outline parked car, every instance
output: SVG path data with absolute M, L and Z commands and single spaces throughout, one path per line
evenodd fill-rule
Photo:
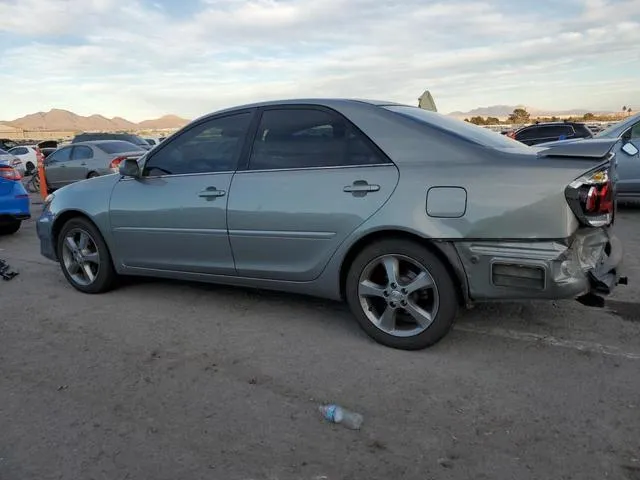
M 118 175 L 105 176 L 66 187 L 48 197 L 36 226 L 43 255 L 59 262 L 66 280 L 81 293 L 100 293 L 112 288 L 118 274 L 156 276 L 282 290 L 347 301 L 360 326 L 379 343 L 402 349 L 424 348 L 440 340 L 450 330 L 460 306 L 490 300 L 578 298 L 586 303 L 614 289 L 620 278 L 621 243 L 609 229 L 614 217 L 614 166 L 609 153 L 616 140 L 592 140 L 587 147 L 573 150 L 570 144 L 544 149 L 530 147 L 494 132 L 428 110 L 391 103 L 333 99 L 268 102 L 222 110 L 194 121 L 141 158 L 121 161 Z
M 595 140 L 619 140 L 616 144 L 614 151 L 616 160 L 617 186 L 617 198 L 622 199 L 640 199 L 640 156 L 638 152 L 640 151 L 640 114 L 636 114 L 620 122 L 613 124 L 592 138 Z M 577 139 L 573 143 L 589 142 L 593 140 L 588 139 Z M 557 145 L 558 141 L 540 145 L 545 147 Z
M 570 122 L 551 122 L 549 123 L 538 123 L 521 128 L 514 132 L 513 138 L 527 145 L 536 145 L 542 143 L 567 139 L 588 138 L 593 137 L 593 134 L 584 123 Z
M 21 162 L 19 158 L 7 151 L 0 149 L 0 162 L 11 166 L 14 168 L 22 175 L 24 174 L 24 169 Z
M 19 144 L 13 140 L 4 138 L 0 140 L 0 149 L 7 151 Z
M 11 165 L 7 161 L 0 158 L 0 235 L 12 234 L 19 231 L 22 221 L 30 218 L 30 204 L 29 197 L 24 187 L 21 182 L 22 177 L 18 171 Z
M 82 133 L 75 136 L 71 142 L 71 143 L 75 143 L 91 141 L 114 140 L 126 141 L 138 146 L 146 150 L 151 149 L 151 145 L 139 136 L 134 134 L 114 133 L 105 133 L 97 132 L 95 133 Z
M 129 142 L 117 140 L 105 140 L 103 141 L 96 141 L 77 143 L 62 147 L 47 157 L 45 161 L 45 176 L 49 190 L 54 190 L 77 181 L 104 175 L 116 173 L 120 162 L 126 158 L 139 158 L 146 150 Z

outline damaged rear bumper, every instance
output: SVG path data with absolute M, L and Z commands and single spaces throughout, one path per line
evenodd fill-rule
M 623 248 L 619 239 L 606 228 L 579 229 L 571 239 L 560 241 L 484 241 L 456 242 L 456 247 L 466 273 L 470 298 L 475 301 L 521 299 L 560 299 L 609 294 L 619 283 L 626 284 L 626 278 L 621 276 Z

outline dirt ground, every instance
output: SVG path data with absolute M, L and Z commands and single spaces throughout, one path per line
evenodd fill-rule
M 395 351 L 375 344 L 364 335 L 341 304 L 275 293 L 164 281 L 131 280 L 109 294 L 93 296 L 79 294 L 66 283 L 57 265 L 41 257 L 32 220 L 16 236 L 0 238 L 0 256 L 21 272 L 14 280 L 0 283 L 0 480 L 96 479 L 471 479 L 640 479 L 640 208 L 619 211 L 617 232 L 625 242 L 629 286 L 618 288 L 605 309 L 590 309 L 571 301 L 482 305 L 463 314 L 453 332 L 437 346 L 420 352 Z M 331 401 L 364 414 L 364 427 L 356 432 L 323 422 L 317 410 L 319 403 Z

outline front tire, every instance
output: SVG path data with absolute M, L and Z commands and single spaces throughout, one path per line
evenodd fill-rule
M 108 248 L 100 232 L 90 221 L 84 218 L 73 218 L 64 224 L 58 237 L 57 246 L 57 254 L 63 273 L 70 284 L 78 290 L 84 293 L 94 294 L 106 292 L 112 288 L 116 279 L 116 275 Z
M 0 235 L 7 235 L 14 234 L 18 232 L 21 226 L 21 221 L 15 221 L 8 224 L 2 225 L 0 227 Z
M 452 327 L 458 311 L 458 297 L 456 287 L 445 265 L 432 252 L 415 242 L 401 239 L 381 240 L 366 247 L 353 261 L 346 279 L 346 298 L 352 312 L 363 330 L 376 341 L 389 347 L 407 350 L 423 349 L 436 343 L 444 337 Z

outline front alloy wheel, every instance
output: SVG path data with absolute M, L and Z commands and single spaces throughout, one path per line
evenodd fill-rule
M 77 217 L 71 219 L 64 224 L 57 239 L 57 254 L 64 275 L 73 287 L 85 293 L 101 293 L 110 289 L 115 280 L 116 274 L 112 264 L 110 253 L 104 240 L 98 229 L 87 218 Z
M 88 232 L 77 228 L 74 228 L 66 233 L 62 247 L 62 261 L 66 271 L 75 283 L 81 286 L 88 286 L 92 284 L 98 276 L 100 268 L 100 256 L 97 245 L 95 241 Z

